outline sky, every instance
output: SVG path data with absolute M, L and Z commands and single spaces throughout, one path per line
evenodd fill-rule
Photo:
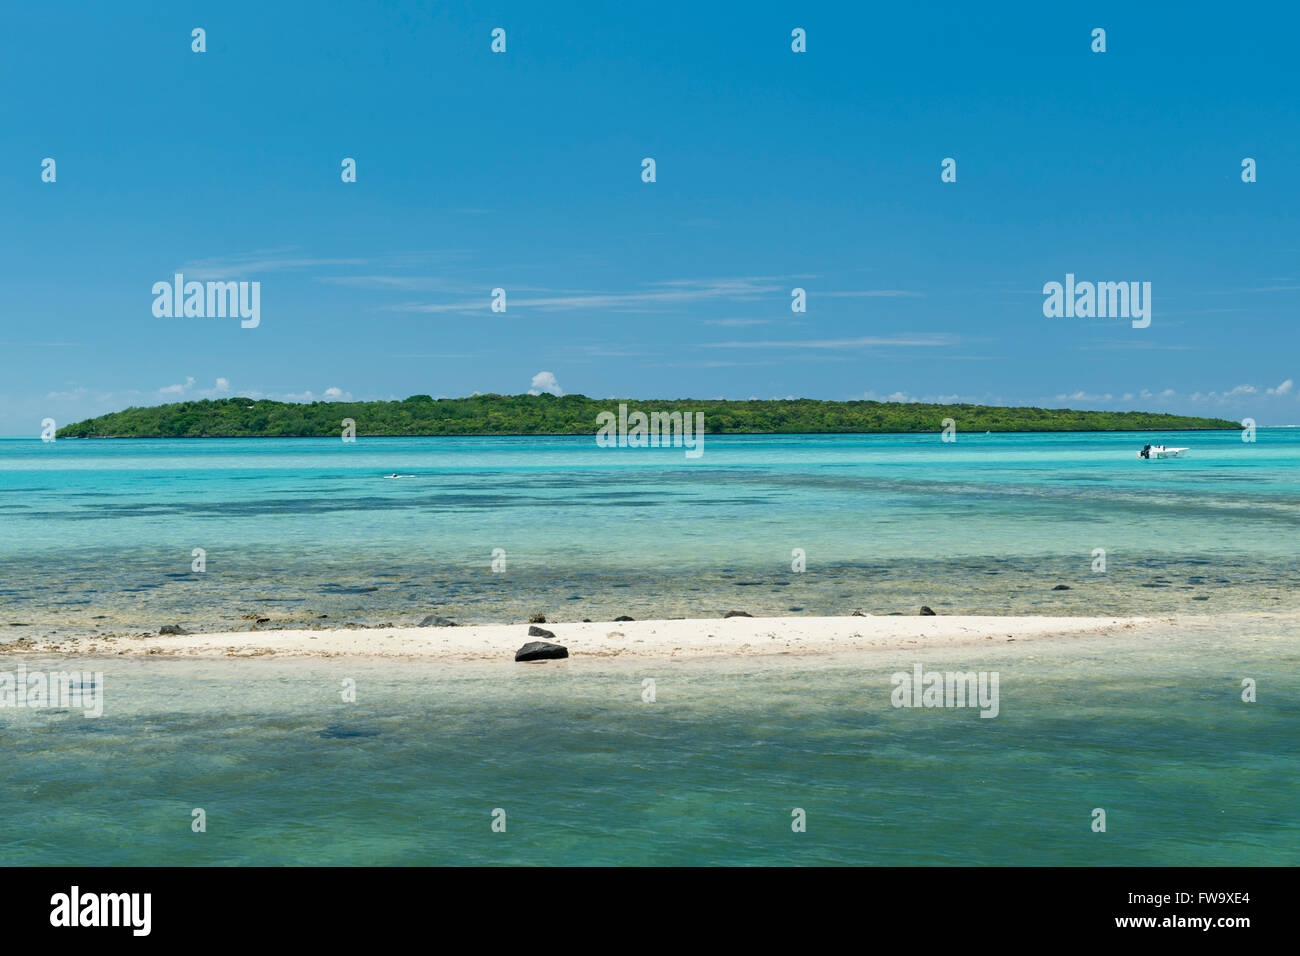
M 547 391 L 599 397 L 892 399 L 1180 412 L 1280 424 L 1300 423 L 1300 76 L 1293 50 L 1300 12 L 1286 5 L 976 4 L 355 2 L 72 3 L 12 4 L 0 40 L 0 341 L 0 435 L 37 435 L 44 417 L 62 424 L 134 405 L 237 395 L 309 402 Z M 188 280 L 259 282 L 259 325 L 245 329 L 238 318 L 155 316 L 153 287 L 179 272 Z M 1044 285 L 1074 281 L 1151 283 L 1151 320 L 1044 315 Z M 1257 182 L 1242 182 L 1244 158 L 1255 160 Z M 806 290 L 806 312 L 792 311 L 794 288 Z M 356 160 L 356 182 L 343 182 L 343 159 Z M 792 51 L 792 30 L 805 30 L 806 52 Z M 956 182 L 941 181 L 946 158 L 956 160 Z M 505 30 L 505 53 L 491 50 L 494 29 Z M 205 30 L 206 51 L 192 51 L 194 28 Z M 1105 29 L 1106 52 L 1093 52 L 1095 28 Z M 643 182 L 643 159 L 654 159 L 655 182 Z M 496 288 L 505 289 L 505 312 L 491 310 Z

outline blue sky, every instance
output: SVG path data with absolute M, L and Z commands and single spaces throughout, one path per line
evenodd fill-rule
M 1025 4 L 984 11 L 970 4 L 640 3 L 227 3 L 50 3 L 9 8 L 0 46 L 5 98 L 0 110 L 0 434 L 35 434 L 44 416 L 62 423 L 136 404 L 235 394 L 297 399 L 526 392 L 544 371 L 564 390 L 593 396 L 899 398 L 1202 413 L 1279 425 L 1300 422 L 1300 231 L 1300 79 L 1292 50 L 1300 15 L 1284 6 Z M 232 318 L 155 318 L 151 286 L 179 270 L 189 278 L 261 282 L 261 326 L 245 330 Z M 1081 280 L 1152 282 L 1153 322 L 1044 317 L 1042 286 L 1069 273 Z M 357 183 L 340 182 L 342 158 L 357 159 Z M 207 30 L 207 53 L 191 53 L 191 28 Z M 957 183 L 939 181 L 944 157 L 957 159 Z M 791 312 L 791 288 L 807 289 L 807 312 Z M 1090 52 L 1092 28 L 1106 28 L 1107 52 Z M 1258 182 L 1241 182 L 1242 158 L 1257 160 Z M 489 310 L 494 287 L 507 289 L 507 312 Z M 489 50 L 494 27 L 508 31 L 504 55 Z M 807 30 L 807 53 L 791 52 L 793 28 Z M 655 158 L 657 182 L 641 182 L 642 158 Z M 43 158 L 56 159 L 57 182 L 41 182 Z

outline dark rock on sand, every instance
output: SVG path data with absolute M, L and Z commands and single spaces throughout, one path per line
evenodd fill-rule
M 433 615 L 429 615 L 422 619 L 418 626 L 421 627 L 452 627 L 457 626 L 455 622 L 445 617 Z
M 557 637 L 554 633 L 546 629 L 535 626 L 529 626 L 528 636 L 532 637 L 553 638 Z
M 544 614 L 536 613 L 529 618 L 529 624 L 539 624 L 546 623 L 546 618 Z
M 922 616 L 936 616 L 936 612 L 932 610 L 929 606 L 921 606 L 919 614 Z
M 742 617 L 751 618 L 754 616 L 748 612 L 732 610 L 725 613 L 722 617 L 725 619 L 737 617 Z
M 568 657 L 567 647 L 543 641 L 533 641 L 525 644 L 516 652 L 515 661 L 520 662 L 554 659 L 563 659 Z

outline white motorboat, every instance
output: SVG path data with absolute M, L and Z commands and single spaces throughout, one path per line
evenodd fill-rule
M 1148 444 L 1137 454 L 1140 459 L 1157 459 L 1185 457 L 1190 448 Z

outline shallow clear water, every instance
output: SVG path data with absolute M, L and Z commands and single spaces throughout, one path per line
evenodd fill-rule
M 824 658 L 621 662 L 574 659 L 536 665 L 337 661 L 23 658 L 26 667 L 103 670 L 104 716 L 42 710 L 0 710 L 7 779 L 0 793 L 0 864 L 960 864 L 1293 865 L 1300 856 L 1300 811 L 1295 800 L 1300 719 L 1300 654 L 1295 617 L 1194 620 L 1132 638 L 1072 638 Z M 928 669 L 999 672 L 999 716 L 985 720 L 973 709 L 894 709 L 890 675 L 917 662 Z M 1241 702 L 1242 679 L 1257 680 L 1258 701 Z M 207 814 L 207 833 L 190 832 L 195 807 Z M 807 811 L 807 832 L 791 831 L 793 809 Z M 356 680 L 357 702 L 341 701 L 342 680 Z M 1094 808 L 1107 811 L 1106 833 L 1091 831 Z M 656 680 L 655 703 L 640 699 L 645 677 Z M 506 832 L 490 829 L 496 808 L 506 811 Z
M 272 624 L 412 622 L 431 612 L 466 622 L 520 620 L 538 610 L 554 620 L 711 615 L 734 607 L 760 614 L 914 613 L 924 603 L 943 613 L 1158 613 L 1294 609 L 1300 576 L 1295 560 L 1300 529 L 1300 429 L 1261 429 L 1256 443 L 1243 443 L 1237 433 L 965 435 L 946 445 L 936 436 L 744 436 L 708 438 L 702 459 L 688 460 L 681 449 L 600 449 L 588 438 L 359 439 L 354 445 L 335 440 L 0 441 L 0 635 L 151 629 L 170 622 L 208 630 L 248 626 L 248 618 L 269 617 Z M 1189 459 L 1147 462 L 1134 457 L 1145 440 L 1191 445 Z M 206 551 L 206 572 L 190 570 L 194 548 Z M 793 549 L 806 552 L 807 572 L 791 571 Z M 505 552 L 505 573 L 490 570 L 494 548 Z M 1106 550 L 1106 573 L 1092 571 L 1097 548 Z
M 710 440 L 699 462 L 672 450 L 600 450 L 584 439 L 361 439 L 356 445 L 310 440 L 0 442 L 0 618 L 9 639 L 32 633 L 249 627 L 248 613 L 278 624 L 411 621 L 434 611 L 465 622 L 517 620 L 539 609 L 555 620 L 716 614 L 730 606 L 767 614 L 915 613 L 922 602 L 943 613 L 1182 614 L 1177 623 L 1131 637 L 1061 639 L 835 657 L 635 662 L 579 659 L 535 665 L 309 660 L 68 659 L 0 654 L 0 669 L 102 670 L 105 715 L 0 707 L 5 780 L 0 792 L 0 864 L 439 863 L 1294 864 L 1300 851 L 1296 790 L 1300 687 L 1296 546 L 1300 512 L 1300 431 L 1277 428 L 1244 445 L 1236 434 L 964 436 L 949 446 L 932 436 L 741 437 Z M 889 675 L 919 661 L 928 669 L 1000 673 L 1000 716 L 983 720 L 974 709 L 894 709 Z M 1144 463 L 1133 456 L 1143 441 L 1174 437 L 1194 450 L 1189 460 Z M 190 832 L 193 808 L 207 811 L 208 832 Z M 1258 681 L 1258 701 L 1241 702 L 1242 679 Z M 206 549 L 207 572 L 190 571 L 194 547 Z M 807 811 L 807 833 L 791 832 L 793 809 Z M 641 702 L 643 678 L 656 679 L 657 701 Z M 340 700 L 342 680 L 357 681 L 357 702 Z M 1107 811 L 1107 833 L 1090 830 L 1096 807 Z M 792 549 L 806 550 L 807 571 L 791 571 Z M 506 833 L 491 832 L 493 809 L 506 811 Z M 493 548 L 505 549 L 505 573 L 490 570 Z M 1106 549 L 1106 572 L 1093 572 L 1094 548 Z

